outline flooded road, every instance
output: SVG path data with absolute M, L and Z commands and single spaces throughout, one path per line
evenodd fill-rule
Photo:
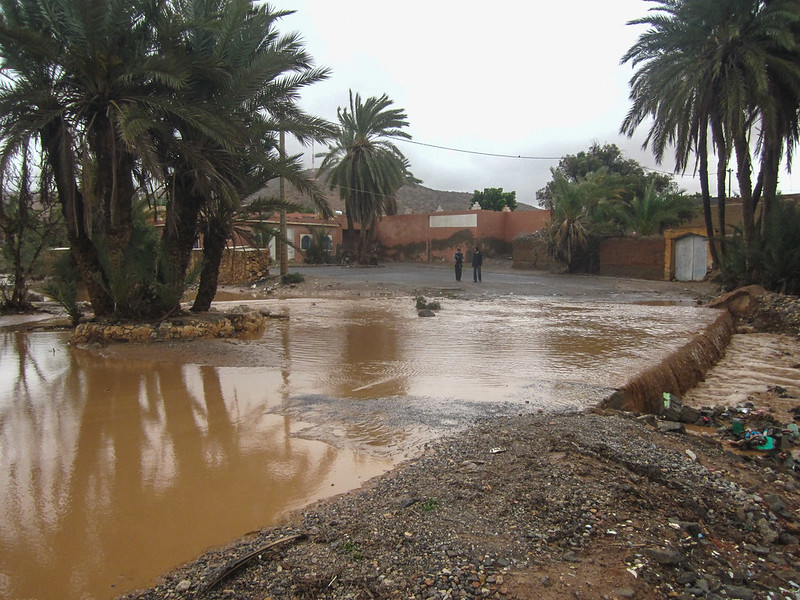
M 259 339 L 121 348 L 118 354 L 104 356 L 67 346 L 65 332 L 0 330 L 0 596 L 7 598 L 70 599 L 109 598 L 152 582 L 156 576 L 212 547 L 279 520 L 286 512 L 322 497 L 351 489 L 414 453 L 429 437 L 452 431 L 486 415 L 584 407 L 598 402 L 638 370 L 674 350 L 713 319 L 715 312 L 687 306 L 656 306 L 505 297 L 487 301 L 440 300 L 443 306 L 435 318 L 419 319 L 412 298 L 258 301 L 274 315 Z

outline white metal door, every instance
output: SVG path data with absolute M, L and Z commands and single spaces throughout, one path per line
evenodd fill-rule
M 675 240 L 675 278 L 679 281 L 700 281 L 705 277 L 707 270 L 708 241 L 704 237 L 696 235 L 688 235 Z

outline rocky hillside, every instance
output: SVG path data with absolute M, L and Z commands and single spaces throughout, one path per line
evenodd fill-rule
M 420 185 L 402 187 L 397 196 L 398 214 L 421 213 L 435 212 L 440 210 L 446 212 L 468 210 L 473 193 L 436 190 Z M 311 201 L 287 183 L 286 188 L 286 199 L 306 207 L 311 207 Z M 334 210 L 344 211 L 344 204 L 336 191 L 329 191 L 324 181 L 320 181 L 321 186 L 326 193 L 329 202 Z M 258 194 L 277 197 L 279 193 L 279 180 L 274 179 Z M 517 210 L 529 210 L 534 207 L 519 203 Z M 310 169 L 307 174 L 312 175 Z

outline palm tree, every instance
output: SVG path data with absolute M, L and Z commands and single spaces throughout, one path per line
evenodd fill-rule
M 289 133 L 302 142 L 327 140 L 333 132 L 332 124 L 303 112 L 297 105 L 301 89 L 328 77 L 328 69 L 314 68 L 312 59 L 304 50 L 297 34 L 279 36 L 275 24 L 290 12 L 273 10 L 269 5 L 253 6 L 249 0 L 178 0 L 178 14 L 187 16 L 179 36 L 170 35 L 168 40 L 181 39 L 193 64 L 193 80 L 198 84 L 186 90 L 186 103 L 209 105 L 216 114 L 225 115 L 230 131 L 227 139 L 220 141 L 193 127 L 181 128 L 180 145 L 190 144 L 201 151 L 192 153 L 200 158 L 214 156 L 213 169 L 197 169 L 193 161 L 187 161 L 185 151 L 176 154 L 172 167 L 184 185 L 171 191 L 164 237 L 166 245 L 181 262 L 183 274 L 199 224 L 205 240 L 199 290 L 192 311 L 208 310 L 215 294 L 219 266 L 226 243 L 233 231 L 233 219 L 243 197 L 264 186 L 269 179 L 281 176 L 309 195 L 322 214 L 329 216 L 331 212 L 322 192 L 313 181 L 302 175 L 302 167 L 298 156 L 283 157 L 278 141 L 281 133 Z
M 762 172 L 765 192 L 775 190 L 778 170 L 774 159 L 781 154 L 781 143 L 787 140 L 787 113 L 779 120 L 775 104 L 779 90 L 778 81 L 785 83 L 796 99 L 800 84 L 794 29 L 800 18 L 797 0 L 653 0 L 658 4 L 651 15 L 630 23 L 651 25 L 621 60 L 639 68 L 631 80 L 631 107 L 621 129 L 630 136 L 647 118 L 653 120 L 645 145 L 650 144 L 657 159 L 661 160 L 668 146 L 675 146 L 676 171 L 685 171 L 691 154 L 695 154 L 699 170 L 707 233 L 710 239 L 715 238 L 711 217 L 708 177 L 709 132 L 718 158 L 717 179 L 720 226 L 724 235 L 725 219 L 725 174 L 731 153 L 736 155 L 738 181 L 743 204 L 743 225 L 746 244 L 752 239 L 754 224 L 754 205 L 752 191 L 750 137 L 754 126 L 761 124 Z M 716 245 L 712 245 L 714 260 L 719 261 Z M 778 121 L 784 124 L 782 129 L 771 125 Z
M 551 223 L 547 230 L 549 251 L 551 256 L 565 266 L 568 272 L 575 271 L 588 248 L 592 223 L 591 213 L 597 187 L 595 183 L 581 177 L 578 182 L 570 182 L 558 171 L 552 169 L 554 186 L 552 199 L 553 203 Z
M 175 103 L 162 91 L 177 89 L 186 83 L 186 73 L 181 62 L 153 51 L 154 25 L 162 20 L 166 4 L 137 0 L 123 2 L 58 0 L 38 1 L 2 0 L 0 27 L 0 54 L 6 78 L 0 92 L 0 129 L 3 137 L 2 156 L 6 161 L 24 145 L 37 141 L 52 174 L 64 215 L 71 248 L 96 315 L 107 315 L 120 310 L 110 282 L 127 271 L 126 254 L 133 230 L 133 207 L 139 178 L 153 165 L 153 129 L 170 116 L 200 123 L 213 122 L 214 115 L 195 108 L 189 110 Z
M 371 97 L 364 101 L 350 90 L 349 108 L 338 108 L 339 130 L 335 142 L 330 146 L 320 166 L 320 171 L 327 174 L 330 189 L 338 188 L 340 196 L 345 202 L 349 238 L 351 242 L 354 236 L 354 223 L 360 223 L 360 232 L 357 249 L 358 263 L 364 263 L 367 241 L 374 233 L 375 224 L 383 214 L 391 214 L 396 206 L 395 195 L 404 184 L 417 181 L 410 172 L 408 161 L 391 139 L 411 139 L 410 135 L 402 130 L 408 125 L 406 113 L 401 109 L 391 107 L 393 103 L 386 94 L 378 98 Z
M 631 203 L 617 205 L 617 217 L 627 231 L 646 236 L 661 233 L 665 227 L 691 217 L 695 206 L 691 199 L 678 194 L 660 193 L 656 191 L 654 182 L 651 182 L 643 195 L 635 197 Z
M 229 215 L 253 181 L 283 175 L 318 201 L 324 195 L 300 175 L 299 159 L 277 155 L 275 140 L 278 131 L 289 131 L 302 141 L 327 139 L 334 129 L 331 124 L 303 113 L 297 106 L 298 90 L 327 76 L 325 69 L 314 69 L 296 34 L 280 37 L 273 23 L 286 14 L 243 0 L 196 0 L 109 2 L 105 0 L 0 0 L 0 53 L 6 81 L 0 88 L 0 129 L 3 141 L 1 160 L 8 160 L 32 141 L 38 141 L 55 181 L 68 229 L 71 248 L 97 315 L 135 316 L 130 311 L 156 316 L 176 310 L 203 207 L 212 239 L 230 230 Z M 163 181 L 167 202 L 167 225 L 161 242 L 165 256 L 156 262 L 160 280 L 154 290 L 131 278 L 130 259 L 147 255 L 132 247 L 144 241 L 134 238 L 133 207 L 138 188 L 155 180 Z M 212 242 L 207 258 L 209 277 L 222 250 Z M 120 302 L 136 290 L 142 302 Z

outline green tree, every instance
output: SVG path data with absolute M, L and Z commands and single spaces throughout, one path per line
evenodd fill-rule
M 622 60 L 638 68 L 631 81 L 632 106 L 621 129 L 630 135 L 645 121 L 652 124 L 644 146 L 651 145 L 656 159 L 660 161 L 669 146 L 674 146 L 677 171 L 685 171 L 693 154 L 699 171 L 707 233 L 712 240 L 714 235 L 711 219 L 708 161 L 711 145 L 717 156 L 717 190 L 720 227 L 725 234 L 725 177 L 728 161 L 732 154 L 736 157 L 738 185 L 743 205 L 743 237 L 746 245 L 752 240 L 755 226 L 755 203 L 751 175 L 753 161 L 750 151 L 754 128 L 758 129 L 762 166 L 760 178 L 765 196 L 764 209 L 768 211 L 777 188 L 778 158 L 785 142 L 788 156 L 797 140 L 797 110 L 800 87 L 800 56 L 797 51 L 800 4 L 795 0 L 655 0 L 657 5 L 648 16 L 630 23 L 651 26 L 627 52 Z M 717 248 L 712 245 L 715 262 L 719 260 Z
M 655 184 L 651 183 L 641 197 L 635 197 L 632 202 L 619 204 L 616 208 L 616 216 L 626 233 L 634 233 L 640 235 L 652 235 L 662 233 L 664 229 L 689 219 L 693 216 L 696 206 L 694 200 L 681 194 L 658 193 L 655 189 Z
M 179 154 L 172 165 L 184 184 L 173 190 L 165 236 L 175 236 L 174 248 L 181 261 L 186 261 L 199 228 L 203 238 L 203 258 L 198 292 L 192 307 L 193 312 L 208 310 L 216 292 L 219 268 L 225 246 L 233 233 L 235 218 L 243 199 L 264 187 L 271 178 L 282 177 L 311 198 L 320 213 L 329 217 L 332 212 L 321 190 L 313 180 L 304 175 L 299 155 L 284 157 L 280 140 L 287 133 L 304 142 L 327 140 L 335 132 L 332 124 L 302 111 L 297 104 L 301 89 L 327 78 L 328 70 L 314 67 L 297 34 L 279 35 L 276 23 L 291 12 L 274 10 L 268 5 L 253 6 L 249 0 L 181 0 L 179 14 L 188 16 L 176 29 L 182 33 L 193 67 L 193 80 L 198 84 L 186 89 L 184 103 L 210 105 L 216 113 L 225 115 L 233 130 L 230 137 L 223 143 L 192 127 L 181 131 L 181 144 L 188 140 L 202 150 L 199 156 L 216 156 L 212 170 L 198 171 Z M 174 227 L 169 222 L 170 215 L 174 216 Z
M 582 151 L 574 155 L 567 155 L 562 158 L 554 171 L 569 182 L 576 183 L 581 179 L 602 171 L 604 175 L 605 197 L 629 201 L 638 195 L 640 198 L 650 183 L 654 183 L 656 189 L 659 193 L 676 187 L 669 175 L 654 172 L 646 173 L 642 166 L 633 159 L 626 159 L 620 149 L 614 144 L 603 144 L 594 143 L 587 151 Z M 537 191 L 536 197 L 541 207 L 552 208 L 556 185 L 556 175 L 544 188 Z
M 42 252 L 56 242 L 63 227 L 54 198 L 51 197 L 49 172 L 39 170 L 38 189 L 34 189 L 35 181 L 31 174 L 28 150 L 24 149 L 18 161 L 8 162 L 0 175 L 0 255 L 9 262 L 11 274 L 9 285 L 0 285 L 0 312 L 16 312 L 32 310 L 32 306 L 28 298 L 30 279 L 41 266 Z
M 273 24 L 286 13 L 244 0 L 196 0 L 109 2 L 105 0 L 0 0 L 0 55 L 7 84 L 0 88 L 0 127 L 4 160 L 24 146 L 37 141 L 54 180 L 66 223 L 72 253 L 97 315 L 160 316 L 178 308 L 177 301 L 164 305 L 168 298 L 179 298 L 202 214 L 208 245 L 200 281 L 207 281 L 199 298 L 207 305 L 214 296 L 219 259 L 232 226 L 231 217 L 241 198 L 271 177 L 284 176 L 319 200 L 324 197 L 311 181 L 302 178 L 299 157 L 284 157 L 276 142 L 279 132 L 288 132 L 302 140 L 322 140 L 333 131 L 330 124 L 302 113 L 297 106 L 298 90 L 327 76 L 326 70 L 313 68 L 296 35 L 280 36 Z M 132 211 L 140 190 L 152 188 L 154 182 L 162 182 L 168 220 L 161 241 L 149 254 L 157 257 L 155 289 L 121 290 L 125 273 L 136 272 L 141 266 L 127 263 L 142 257 Z M 127 293 L 139 293 L 142 301 L 132 302 Z M 126 308 L 135 306 L 141 314 L 130 314 Z M 160 293 L 165 286 L 173 288 L 169 294 Z
M 575 182 L 568 181 L 558 170 L 553 169 L 552 219 L 547 231 L 548 251 L 553 258 L 564 265 L 567 272 L 575 272 L 586 265 L 592 230 L 592 213 L 597 191 L 596 183 L 584 177 Z
M 504 192 L 502 188 L 485 188 L 482 192 L 475 190 L 470 205 L 471 206 L 478 204 L 482 210 L 502 211 L 505 207 L 512 211 L 516 209 L 517 205 L 515 191 L 509 192 Z
M 109 315 L 118 310 L 109 281 L 116 276 L 108 271 L 127 272 L 126 253 L 133 231 L 133 208 L 139 176 L 153 167 L 154 129 L 167 118 L 181 118 L 207 128 L 219 119 L 212 113 L 178 104 L 162 90 L 175 90 L 188 83 L 182 61 L 153 51 L 155 24 L 161 20 L 168 4 L 137 0 L 126 2 L 55 0 L 2 0 L 0 23 L 0 55 L 6 80 L 0 91 L 0 126 L 3 160 L 7 160 L 25 146 L 38 142 L 46 168 L 52 173 L 72 252 L 96 315 Z
M 367 242 L 372 238 L 377 221 L 384 214 L 391 214 L 396 211 L 396 193 L 404 184 L 418 182 L 410 172 L 408 161 L 394 143 L 392 139 L 410 139 L 410 135 L 402 130 L 408 126 L 406 113 L 401 109 L 391 107 L 393 103 L 386 94 L 362 100 L 359 94 L 350 91 L 349 107 L 338 109 L 339 130 L 334 142 L 329 148 L 320 166 L 320 171 L 327 174 L 330 189 L 338 189 L 340 196 L 345 202 L 349 242 L 354 239 L 354 223 L 360 223 L 360 233 L 356 250 L 359 264 L 365 262 Z

